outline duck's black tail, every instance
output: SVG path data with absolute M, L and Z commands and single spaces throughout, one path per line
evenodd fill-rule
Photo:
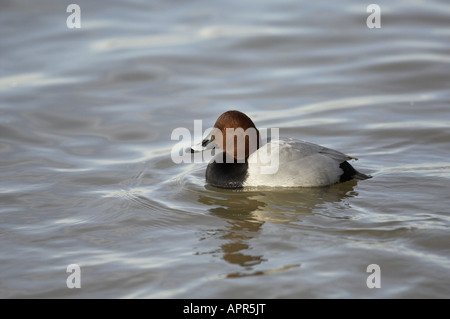
M 346 161 L 345 161 L 341 163 L 339 167 L 343 170 L 343 174 L 340 177 L 340 182 L 343 182 L 348 181 L 353 179 L 362 180 L 372 178 L 372 176 L 361 173 L 354 169 L 352 165 L 351 165 Z

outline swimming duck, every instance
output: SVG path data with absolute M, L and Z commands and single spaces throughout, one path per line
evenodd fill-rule
M 335 150 L 312 143 L 292 138 L 273 138 L 262 146 L 259 132 L 252 120 L 245 114 L 239 111 L 233 110 L 226 112 L 219 116 L 210 134 L 201 142 L 201 150 L 213 147 L 222 151 L 214 156 L 206 168 L 206 182 L 211 185 L 222 188 L 235 188 L 264 186 L 273 187 L 320 187 L 348 181 L 354 179 L 363 180 L 372 177 L 359 172 L 346 161 L 358 159 Z M 191 152 L 197 152 L 191 147 Z

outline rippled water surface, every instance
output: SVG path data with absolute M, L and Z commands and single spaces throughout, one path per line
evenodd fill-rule
M 36 1 L 10 0 L 0 1 L 0 297 L 115 298 L 385 298 L 449 298 L 450 258 L 449 209 L 450 199 L 450 4 L 446 1 L 377 1 L 381 9 L 381 28 L 369 29 L 366 24 L 368 2 L 354 1 L 158 1 L 77 1 L 81 9 L 81 29 L 69 29 L 66 24 L 68 2 L 45 0 Z M 219 114 L 230 109 L 238 109 L 249 115 L 259 128 L 280 128 L 280 134 L 318 143 L 358 157 L 355 167 L 373 176 L 371 180 L 343 183 L 324 188 L 223 190 L 205 185 L 204 175 L 206 163 L 176 164 L 171 160 L 171 150 L 178 141 L 170 139 L 173 130 L 181 126 L 193 131 L 194 120 L 203 120 L 203 129 L 211 127 Z M 81 268 L 81 289 L 67 289 L 67 265 L 78 264 Z M 369 289 L 366 284 L 369 264 L 379 264 L 381 271 L 381 288 Z

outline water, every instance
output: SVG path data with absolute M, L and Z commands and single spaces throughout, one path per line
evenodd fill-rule
M 450 270 L 449 224 L 450 143 L 450 5 L 444 1 L 377 1 L 381 9 L 381 29 L 369 29 L 366 25 L 368 2 L 352 1 L 228 1 L 224 2 L 196 1 L 77 1 L 81 9 L 81 29 L 67 29 L 67 2 L 44 0 L 37 2 L 16 0 L 0 2 L 0 297 L 119 298 L 449 298 Z M 360 158 L 353 165 L 373 179 L 314 189 L 271 189 L 223 190 L 204 185 L 205 164 L 173 164 L 169 152 L 178 141 L 170 140 L 171 132 L 179 126 L 193 130 L 194 120 L 202 120 L 206 130 L 224 110 L 237 109 L 247 113 L 260 128 L 280 127 L 280 134 L 315 142 Z M 78 264 L 81 269 L 81 289 L 67 289 L 67 265 Z M 379 264 L 381 271 L 381 288 L 369 289 L 366 284 L 369 264 Z

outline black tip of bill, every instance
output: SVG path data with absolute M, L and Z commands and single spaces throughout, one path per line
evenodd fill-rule
M 193 146 L 186 149 L 187 152 L 193 153 L 202 152 L 207 149 L 210 148 L 215 148 L 215 144 L 213 143 L 214 139 L 211 135 L 206 138 L 202 140 L 202 142 L 198 144 Z

